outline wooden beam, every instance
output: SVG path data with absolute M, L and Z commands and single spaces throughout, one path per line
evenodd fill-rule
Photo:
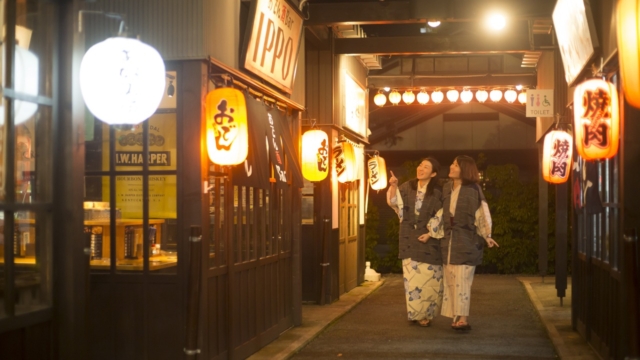
M 439 74 L 435 73 L 431 76 L 414 76 L 412 80 L 410 75 L 394 75 L 374 76 L 370 75 L 368 78 L 370 86 L 376 88 L 390 87 L 393 88 L 416 88 L 455 87 L 475 87 L 508 86 L 522 85 L 529 87 L 537 85 L 537 74 L 500 74 L 474 75 L 462 76 L 457 73 L 454 78 L 450 73 Z
M 402 1 L 384 2 L 355 2 L 333 3 L 309 3 L 309 10 L 310 18 L 304 22 L 305 26 L 317 25 L 360 24 L 382 24 L 405 23 L 417 23 L 422 21 L 418 19 L 411 19 L 409 1 Z

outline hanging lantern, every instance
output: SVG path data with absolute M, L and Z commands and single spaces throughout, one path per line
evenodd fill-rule
M 571 135 L 564 131 L 555 130 L 550 132 L 545 136 L 543 152 L 542 174 L 545 181 L 556 184 L 564 183 L 568 180 L 571 170 L 573 147 L 573 140 Z
M 423 89 L 417 94 L 417 101 L 422 105 L 424 105 L 428 103 L 430 98 L 427 92 Z
M 338 181 L 344 183 L 356 180 L 357 176 L 355 157 L 355 152 L 352 144 L 346 141 L 343 141 L 334 147 L 333 150 L 334 165 Z
M 444 98 L 444 94 L 439 90 L 437 90 L 432 93 L 431 98 L 434 103 L 438 104 L 442 102 Z
M 32 52 L 19 46 L 15 46 L 14 61 L 15 70 L 14 85 L 15 92 L 23 93 L 34 96 L 38 95 L 38 78 L 39 64 L 38 57 Z M 32 117 L 38 109 L 38 104 L 19 100 L 14 100 L 14 124 L 17 125 L 23 123 Z M 4 107 L 4 102 L 0 100 L 0 126 L 5 124 L 4 118 L 5 114 Z M 3 46 L 0 46 L 0 51 L 4 52 Z
M 382 91 L 380 90 L 374 97 L 374 102 L 377 106 L 381 107 L 385 105 L 387 101 L 386 97 Z
M 517 94 L 515 90 L 511 89 L 510 89 L 506 91 L 504 95 L 505 100 L 509 103 L 513 103 L 517 98 Z
M 402 96 L 403 101 L 408 105 L 412 104 L 414 102 L 415 98 L 415 94 L 413 94 L 412 90 L 406 90 L 404 94 Z
M 639 51 L 640 41 L 639 5 L 637 0 L 619 0 L 617 7 L 617 27 L 618 57 L 620 64 L 620 69 L 622 84 L 626 100 L 634 107 L 640 108 L 640 55 Z
M 165 88 L 165 67 L 162 57 L 154 48 L 135 39 L 118 37 L 110 38 L 91 47 L 84 56 L 81 63 L 79 75 L 81 92 L 87 107 L 95 117 L 109 124 L 137 124 L 147 119 L 155 112 L 161 101 Z
M 454 90 L 449 90 L 446 95 L 448 100 L 453 103 L 454 103 L 458 100 L 459 96 L 459 92 L 457 90 L 453 89 Z
M 205 103 L 206 111 L 206 134 L 208 154 L 211 161 L 216 164 L 221 165 L 236 165 L 244 162 L 248 154 L 248 135 L 247 114 L 245 98 L 242 92 L 233 88 L 219 88 L 209 92 L 206 97 Z
M 391 92 L 389 95 L 389 101 L 394 105 L 398 105 L 402 98 L 399 92 L 395 89 L 391 91 Z
M 329 144 L 328 135 L 323 130 L 313 129 L 305 132 L 302 137 L 302 173 L 305 178 L 310 181 L 322 181 L 327 177 L 329 170 Z
M 373 190 L 381 190 L 387 188 L 387 173 L 385 160 L 376 153 L 368 162 L 369 182 Z
M 520 103 L 521 104 L 525 105 L 527 101 L 527 97 L 526 92 L 520 92 L 522 93 L 518 94 L 518 100 Z
M 495 89 L 490 92 L 490 98 L 493 102 L 497 102 L 501 100 L 502 98 L 502 93 L 500 90 L 496 89 Z
M 477 98 L 478 102 L 483 103 L 488 99 L 488 95 L 487 91 L 483 90 L 478 90 L 476 93 L 476 100 Z
M 620 124 L 617 92 L 614 85 L 601 79 L 590 79 L 577 86 L 574 95 L 574 128 L 576 139 L 576 147 L 580 156 L 587 160 L 607 159 L 616 155 L 618 151 Z
M 460 98 L 463 103 L 469 103 L 473 98 L 473 93 L 468 89 L 464 89 L 460 95 Z

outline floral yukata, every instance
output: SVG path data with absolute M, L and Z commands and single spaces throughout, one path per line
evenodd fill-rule
M 442 194 L 439 188 L 434 189 L 433 193 L 425 198 L 427 185 L 419 187 L 416 179 L 403 184 L 394 192 L 390 190 L 387 194 L 387 203 L 397 212 L 400 222 L 399 257 L 402 261 L 405 293 L 408 320 L 417 321 L 426 319 L 430 320 L 439 314 L 442 301 L 443 285 L 443 271 L 439 238 L 430 240 L 426 244 L 419 241 L 418 236 L 427 233 L 426 225 L 430 219 L 441 206 L 442 202 Z

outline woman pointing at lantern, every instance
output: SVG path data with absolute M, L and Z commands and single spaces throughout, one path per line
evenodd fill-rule
M 429 220 L 442 206 L 442 190 L 437 185 L 436 179 L 440 165 L 436 159 L 428 157 L 422 160 L 417 169 L 417 178 L 407 181 L 398 187 L 398 180 L 392 172 L 387 193 L 387 202 L 396 212 L 400 220 L 399 235 L 399 257 L 402 261 L 408 321 L 416 321 L 422 326 L 426 327 L 430 325 L 430 320 L 439 313 L 442 299 L 442 259 L 439 239 L 429 239 L 426 226 Z

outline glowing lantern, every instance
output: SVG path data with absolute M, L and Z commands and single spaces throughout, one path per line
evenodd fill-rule
M 423 89 L 417 95 L 417 101 L 422 105 L 424 105 L 428 103 L 430 98 L 427 92 Z
M 463 103 L 469 103 L 473 98 L 473 93 L 468 89 L 464 89 L 460 95 L 460 98 Z
M 622 84 L 626 100 L 635 107 L 640 108 L 640 57 L 639 50 L 640 28 L 638 20 L 639 12 L 638 1 L 632 0 L 619 0 L 617 7 L 617 29 L 618 51 Z
M 577 86 L 574 95 L 574 128 L 576 139 L 576 148 L 581 157 L 587 160 L 607 159 L 616 155 L 618 150 L 620 125 L 619 121 L 618 95 L 614 85 L 601 79 L 590 79 Z
M 387 188 L 387 173 L 385 160 L 376 153 L 368 162 L 369 182 L 373 190 L 381 190 Z
M 438 104 L 442 102 L 444 98 L 444 94 L 439 90 L 437 90 L 432 93 L 431 98 L 432 99 L 434 103 Z
M 517 98 L 517 94 L 515 90 L 510 89 L 506 91 L 504 95 L 505 100 L 509 103 L 513 103 Z
M 401 96 L 399 92 L 395 89 L 391 91 L 391 92 L 389 95 L 389 101 L 394 105 L 398 105 L 401 99 Z
M 493 102 L 497 102 L 501 100 L 502 98 L 502 93 L 500 90 L 496 89 L 495 89 L 490 92 L 490 98 Z
M 403 101 L 408 105 L 412 104 L 414 102 L 415 98 L 415 94 L 413 94 L 412 90 L 406 90 L 404 94 L 402 96 Z
M 338 181 L 342 183 L 353 181 L 357 179 L 357 170 L 355 160 L 355 152 L 351 143 L 345 141 L 337 145 L 333 149 L 333 155 L 335 168 Z
M 518 94 L 518 100 L 521 104 L 525 105 L 527 101 L 527 97 L 526 92 L 520 92 L 522 93 Z
M 564 183 L 568 180 L 571 170 L 573 147 L 573 140 L 571 135 L 564 131 L 555 130 L 550 132 L 545 136 L 543 152 L 542 174 L 545 181 L 556 184 Z
M 327 177 L 329 170 L 329 144 L 328 135 L 323 130 L 313 129 L 304 133 L 302 137 L 302 173 L 305 178 L 310 181 L 319 181 L 323 180 Z
M 248 132 L 246 104 L 244 95 L 239 90 L 232 88 L 218 88 L 208 93 L 205 100 L 206 114 L 206 134 L 208 155 L 211 161 L 216 164 L 223 165 L 236 165 L 244 162 L 248 154 Z
M 381 92 L 383 91 L 379 91 L 374 97 L 374 102 L 377 106 L 381 107 L 385 105 L 387 101 L 386 96 Z
M 478 102 L 483 103 L 488 99 L 488 95 L 487 91 L 483 90 L 478 90 L 476 93 L 476 100 L 477 98 Z
M 458 91 L 454 89 L 455 90 L 449 90 L 446 95 L 448 100 L 453 103 L 454 103 L 458 100 L 459 96 L 459 92 Z
M 86 105 L 95 117 L 109 124 L 137 124 L 149 118 L 156 110 L 162 98 L 165 87 L 165 69 L 163 59 L 154 48 L 135 39 L 118 37 L 108 39 L 91 47 L 83 57 L 80 68 L 80 88 Z

